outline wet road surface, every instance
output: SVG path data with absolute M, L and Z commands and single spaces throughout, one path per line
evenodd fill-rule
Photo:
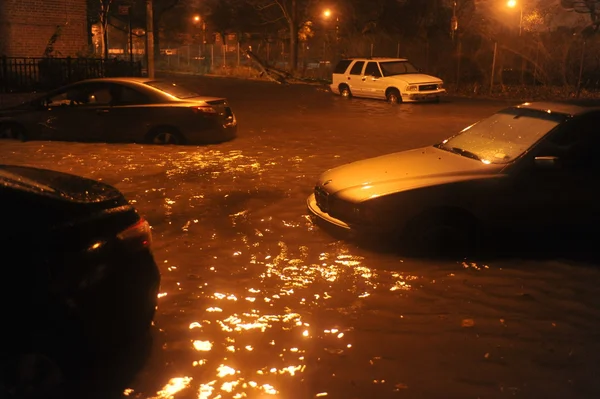
M 123 393 L 130 398 L 342 398 L 592 398 L 600 393 L 598 353 L 600 349 L 599 269 L 594 265 L 562 259 L 510 258 L 482 263 L 474 260 L 425 261 L 369 250 L 335 239 L 309 222 L 304 204 L 318 175 L 328 168 L 362 158 L 432 144 L 505 105 L 501 103 L 455 100 L 434 104 L 392 106 L 383 102 L 339 98 L 316 86 L 281 86 L 269 83 L 217 78 L 184 78 L 207 94 L 228 97 L 240 123 L 239 138 L 229 143 L 203 147 L 175 147 L 37 142 L 0 142 L 1 162 L 49 168 L 102 180 L 121 189 L 153 226 L 155 256 L 163 275 L 153 351 L 144 368 Z

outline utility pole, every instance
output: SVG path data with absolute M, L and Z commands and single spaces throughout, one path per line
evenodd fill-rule
M 132 20 L 132 8 L 131 4 L 128 8 L 128 25 L 129 33 L 129 50 L 130 64 L 131 62 L 130 68 L 133 68 L 134 57 L 133 54 L 133 41 Z
M 298 56 L 298 32 L 297 25 L 298 27 L 297 14 L 297 0 L 291 0 L 291 12 L 289 24 L 290 28 L 290 68 L 293 73 L 297 70 Z
M 153 11 L 153 0 L 146 0 L 146 47 L 147 69 L 147 74 L 149 79 L 154 79 L 155 74 L 154 51 Z

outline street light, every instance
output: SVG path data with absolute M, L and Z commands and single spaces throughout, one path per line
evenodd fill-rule
M 194 20 L 195 22 L 199 22 L 201 19 L 202 18 L 198 15 L 196 15 L 195 17 L 194 15 Z
M 508 0 L 507 5 L 510 8 L 516 8 L 518 5 L 520 9 L 519 30 L 519 35 L 520 37 L 522 32 L 523 14 L 523 8 L 522 3 L 521 3 L 516 0 Z
M 324 9 L 323 16 L 326 18 L 330 18 L 332 14 L 330 9 L 326 9 L 325 11 Z

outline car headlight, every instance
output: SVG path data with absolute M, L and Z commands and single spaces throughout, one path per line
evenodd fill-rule
M 406 91 L 416 91 L 418 90 L 418 86 L 416 85 L 409 85 L 406 87 Z

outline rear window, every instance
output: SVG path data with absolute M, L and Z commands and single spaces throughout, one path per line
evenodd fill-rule
M 363 67 L 365 63 L 364 61 L 357 61 L 352 67 L 351 71 L 350 69 L 350 74 L 353 75 L 361 75 Z
M 152 81 L 144 83 L 145 84 L 160 90 L 175 97 L 182 99 L 191 98 L 200 96 L 201 95 L 175 83 L 163 81 Z
M 335 74 L 341 74 L 345 73 L 345 72 L 350 64 L 351 64 L 352 60 L 342 60 L 340 61 L 339 61 L 335 68 L 333 72 Z

